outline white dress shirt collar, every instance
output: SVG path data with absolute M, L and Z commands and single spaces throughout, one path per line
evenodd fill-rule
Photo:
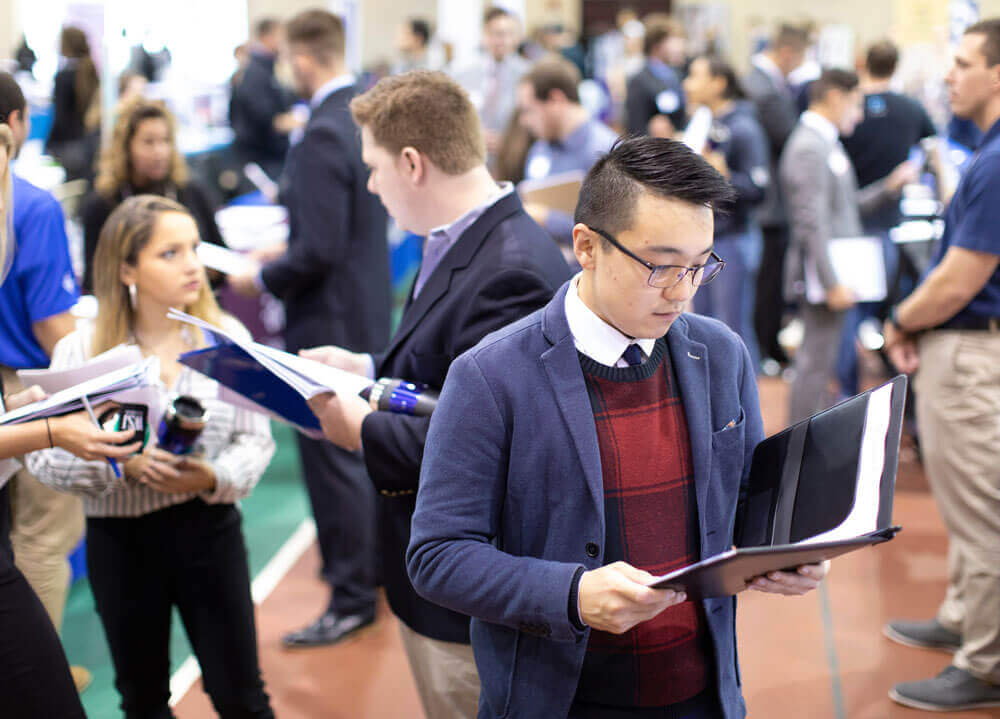
M 333 93 L 343 88 L 352 86 L 356 84 L 356 79 L 353 74 L 348 73 L 336 76 L 317 89 L 310 100 L 310 108 L 314 110 Z
M 611 367 L 624 367 L 629 366 L 621 356 L 630 344 L 638 344 L 647 358 L 651 356 L 657 339 L 635 339 L 628 337 L 596 315 L 580 298 L 577 289 L 580 273 L 571 280 L 564 302 L 567 321 L 577 350 L 600 364 Z
M 801 116 L 801 120 L 802 124 L 818 132 L 825 140 L 831 144 L 837 144 L 839 141 L 839 132 L 837 128 L 831 121 L 815 112 L 807 110 Z

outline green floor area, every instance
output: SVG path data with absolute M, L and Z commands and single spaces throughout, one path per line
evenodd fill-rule
M 241 503 L 243 514 L 243 529 L 248 547 L 251 576 L 256 576 L 309 513 L 308 501 L 302 481 L 294 430 L 273 422 L 272 428 L 278 449 L 266 473 L 250 497 Z M 63 641 L 70 663 L 84 666 L 93 673 L 93 683 L 82 695 L 84 705 L 90 719 L 115 719 L 120 716 L 119 697 L 113 686 L 113 674 L 110 657 L 88 583 L 84 578 L 74 584 L 68 600 L 63 627 Z M 176 670 L 192 652 L 175 612 L 171 644 L 171 659 L 172 671 Z

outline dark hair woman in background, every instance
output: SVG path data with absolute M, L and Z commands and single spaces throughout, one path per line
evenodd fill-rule
M 60 53 L 63 63 L 55 78 L 52 104 L 53 122 L 46 144 L 46 152 L 54 157 L 66 169 L 67 179 L 92 178 L 94 161 L 99 141 L 100 117 L 99 77 L 92 58 L 88 40 L 84 32 L 77 27 L 67 26 L 62 29 L 60 40 Z

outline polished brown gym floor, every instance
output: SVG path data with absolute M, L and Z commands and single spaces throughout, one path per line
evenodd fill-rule
M 885 546 L 857 552 L 836 560 L 823 590 L 801 598 L 787 598 L 748 592 L 740 597 L 738 624 L 742 677 L 750 717 L 770 719 L 914 719 L 932 715 L 896 706 L 886 695 L 894 682 L 933 676 L 949 662 L 946 654 L 898 646 L 881 636 L 881 624 L 893 617 L 931 617 L 943 593 L 946 574 L 946 536 L 912 449 L 902 453 L 895 507 L 895 520 L 905 531 Z M 279 647 L 281 634 L 314 618 L 325 601 L 317 576 L 318 556 L 314 546 L 304 555 L 258 610 L 259 639 L 264 676 L 278 719 L 376 719 L 423 717 L 399 638 L 397 623 L 383 603 L 375 627 L 344 645 L 323 649 L 288 651 Z M 768 434 L 784 427 L 786 386 L 778 380 L 761 380 L 761 394 Z M 179 719 L 201 719 L 215 716 L 198 682 L 175 710 Z M 963 719 L 1000 719 L 1000 710 L 939 715 Z

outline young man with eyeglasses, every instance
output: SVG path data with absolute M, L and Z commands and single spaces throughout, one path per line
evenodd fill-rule
M 408 572 L 416 590 L 430 600 L 472 617 L 471 636 L 482 685 L 478 717 L 744 717 L 745 710 L 736 663 L 733 598 L 690 601 L 682 594 L 648 587 L 654 576 L 728 550 L 739 535 L 741 504 L 754 447 L 764 437 L 753 366 L 741 339 L 719 321 L 683 312 L 700 285 L 713 279 L 725 264 L 713 251 L 713 209 L 732 199 L 732 187 L 703 159 L 673 140 L 639 137 L 621 141 L 587 173 L 575 214 L 574 251 L 582 269 L 544 308 L 486 338 L 452 364 L 428 433 L 407 557 Z M 811 566 L 754 579 L 748 586 L 780 594 L 801 594 L 818 586 L 827 566 Z

